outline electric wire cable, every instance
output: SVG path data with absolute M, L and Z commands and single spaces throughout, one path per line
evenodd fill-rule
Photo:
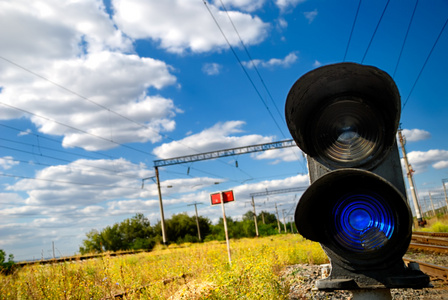
M 418 4 L 418 0 L 416 0 L 415 4 L 407 29 L 403 42 L 399 55 L 395 68 L 393 73 L 392 78 L 395 78 L 396 72 L 398 68 L 402 55 L 407 39 L 414 17 Z
M 249 81 L 256 92 L 258 96 L 258 97 L 262 102 L 268 113 L 283 137 L 285 136 L 278 123 L 274 117 L 266 102 L 261 95 L 260 91 L 258 89 L 242 63 L 236 52 L 226 36 L 214 15 L 208 6 L 206 1 L 202 0 L 209 13 L 217 26 L 220 32 L 224 38 L 230 49 Z
M 362 0 L 359 0 L 358 6 L 357 9 L 354 20 L 349 37 L 349 39 L 346 48 L 343 60 L 344 63 L 346 60 L 346 58 L 351 41 L 353 33 L 356 23 L 360 8 Z
M 277 112 L 280 118 L 283 122 L 286 122 L 283 115 L 280 112 L 273 98 L 260 73 L 258 69 L 253 61 L 254 61 L 248 50 L 239 33 L 234 23 L 231 18 L 229 13 L 222 0 L 220 0 L 221 5 L 226 13 L 227 16 L 232 26 L 238 37 L 240 42 L 248 57 L 262 84 L 269 97 Z
M 361 61 L 361 63 L 363 63 L 365 59 L 371 45 L 376 34 L 380 24 L 382 20 L 386 10 L 389 4 L 390 0 L 388 0 L 384 8 L 380 18 L 377 24 L 373 34 L 370 40 L 366 50 L 363 57 Z
M 423 65 L 419 72 L 417 77 L 402 107 L 402 112 L 408 102 L 411 95 L 423 71 L 429 59 L 439 40 L 441 36 L 445 29 L 448 22 L 448 18 L 447 18 L 433 45 L 430 51 L 427 56 Z

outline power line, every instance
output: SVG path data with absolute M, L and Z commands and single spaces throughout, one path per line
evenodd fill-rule
M 33 135 L 37 138 L 40 139 L 44 139 L 59 144 L 62 142 L 59 140 L 55 139 L 44 136 L 33 132 L 20 129 L 15 127 L 0 123 L 0 126 L 16 131 L 20 133 L 24 133 L 27 135 Z M 118 159 L 118 157 L 116 157 L 106 154 L 96 151 L 89 151 L 89 153 L 93 153 L 110 159 Z M 78 149 L 85 151 L 86 150 L 78 146 L 74 146 L 70 145 L 70 147 Z
M 381 22 L 385 12 L 389 4 L 390 0 L 388 0 L 384 8 L 380 18 L 375 29 L 373 34 L 368 45 L 365 53 L 361 61 L 361 63 L 363 63 L 366 56 L 374 38 Z
M 280 132 L 283 137 L 285 137 L 285 136 L 279 125 L 275 119 L 266 102 L 261 95 L 258 89 L 242 63 L 236 52 L 223 31 L 217 20 L 208 6 L 205 0 L 203 0 L 203 2 L 208 11 L 218 28 L 225 40 L 242 69 L 244 73 L 250 82 L 252 86 L 256 92 L 259 98 L 262 102 L 267 110 L 271 118 Z
M 83 133 L 104 141 L 124 147 L 137 152 L 140 152 L 147 155 L 155 156 L 155 155 L 133 147 L 116 142 L 111 139 L 106 138 L 89 132 L 61 122 L 55 120 L 48 117 L 43 116 L 15 106 L 2 102 L 0 102 L 0 104 L 13 109 L 23 112 L 42 119 L 49 121 L 76 131 Z
M 0 176 L 13 178 L 33 180 L 42 181 L 53 183 L 58 183 L 74 185 L 87 186 L 106 188 L 117 188 L 133 190 L 139 190 L 141 189 L 136 187 L 134 188 L 128 186 L 110 185 L 104 185 L 88 183 L 60 180 L 49 179 L 39 178 L 27 176 L 17 175 L 4 173 L 0 173 Z
M 447 18 L 433 45 L 429 53 L 426 58 L 424 63 L 414 83 L 404 103 L 402 107 L 402 111 L 403 111 L 414 89 L 425 67 L 432 53 L 442 34 L 448 22 L 448 18 Z
M 408 34 L 410 30 L 411 25 L 413 21 L 413 20 L 416 10 L 418 4 L 418 0 L 416 0 L 413 12 L 411 16 L 410 21 L 408 25 L 404 40 L 400 51 L 396 66 L 395 67 L 392 78 L 395 78 L 395 76 L 399 63 L 401 59 L 405 44 L 407 40 Z
M 224 4 L 222 0 L 220 0 L 222 6 L 227 15 L 230 22 L 239 39 L 241 44 L 245 51 L 248 57 L 262 84 L 268 95 L 278 114 L 281 120 L 285 122 L 284 116 L 281 114 L 272 96 L 256 66 L 248 50 L 239 33 L 230 16 L 227 9 Z
M 70 168 L 82 170 L 85 174 L 86 170 L 80 167 L 86 167 L 100 170 L 109 172 L 109 173 L 118 177 L 140 180 L 140 178 L 135 176 L 130 176 L 123 174 L 119 174 L 122 173 L 115 170 L 85 164 L 79 164 L 78 162 L 74 162 L 60 158 L 44 155 L 38 155 L 41 157 L 47 158 L 59 161 L 71 163 Z M 40 165 L 50 167 L 54 166 L 54 165 L 33 161 L 26 161 L 13 158 L 3 157 L 1 159 L 7 160 L 15 162 L 25 163 L 31 165 Z M 16 151 L 28 154 L 34 154 L 24 150 L 3 146 L 0 145 L 0 148 L 8 149 L 9 150 Z
M 345 62 L 349 47 L 355 26 L 359 12 L 362 0 L 360 0 L 358 4 L 357 10 L 355 16 L 355 17 L 351 30 L 349 38 L 345 52 L 343 60 Z

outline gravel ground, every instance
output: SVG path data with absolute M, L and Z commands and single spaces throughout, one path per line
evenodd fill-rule
M 295 265 L 289 266 L 283 271 L 282 276 L 290 284 L 290 295 L 289 299 L 293 300 L 298 299 L 350 299 L 352 296 L 351 292 L 347 291 L 324 292 L 315 290 L 314 285 L 316 280 L 322 278 L 321 271 L 321 267 L 317 265 L 299 264 Z M 392 298 L 401 300 L 408 299 L 448 299 L 448 288 L 447 284 L 439 280 L 430 282 L 434 285 L 434 288 L 429 288 L 417 290 L 409 289 L 391 289 Z

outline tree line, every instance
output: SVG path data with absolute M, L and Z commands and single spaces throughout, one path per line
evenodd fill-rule
M 162 242 L 162 233 L 160 220 L 156 225 L 152 226 L 147 218 L 142 213 L 137 213 L 136 215 L 119 223 L 106 227 L 100 231 L 93 229 L 87 233 L 79 250 L 80 254 L 95 253 L 106 251 L 133 250 L 150 250 L 157 244 Z M 216 240 L 225 240 L 225 235 L 222 216 L 219 220 L 218 224 L 213 225 L 208 218 L 199 216 L 196 222 L 196 216 L 188 216 L 187 213 L 174 214 L 170 219 L 165 219 L 165 227 L 166 239 L 168 244 L 177 243 L 196 242 Z M 229 238 L 237 238 L 252 237 L 256 236 L 256 230 L 252 211 L 248 211 L 243 216 L 241 221 L 234 220 L 230 217 L 226 218 L 228 228 Z M 260 236 L 265 236 L 279 234 L 279 227 L 284 231 L 284 224 L 278 222 L 275 214 L 263 211 L 257 217 L 258 230 Z M 198 230 L 198 222 L 201 239 L 199 239 Z M 291 224 L 287 223 L 288 231 Z

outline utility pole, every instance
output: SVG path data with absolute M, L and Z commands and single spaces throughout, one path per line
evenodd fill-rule
M 277 218 L 278 228 L 279 233 L 281 233 L 281 229 L 280 224 L 278 211 L 277 207 L 277 203 L 275 203 L 276 214 Z
M 407 156 L 405 148 L 405 139 L 402 134 L 402 129 L 398 130 L 398 134 L 402 152 L 405 165 L 409 184 L 415 212 L 418 223 L 421 224 L 423 223 L 422 215 L 420 209 L 418 202 L 417 196 L 414 185 L 413 175 L 414 169 L 413 171 L 408 161 Z
M 432 209 L 434 217 L 436 216 L 436 212 L 434 206 L 431 194 L 431 192 L 429 192 L 429 196 Z
M 261 212 L 262 218 L 262 220 L 263 224 L 267 224 L 265 222 L 264 215 L 264 211 Z
M 259 235 L 257 220 L 255 205 L 254 198 L 252 195 L 252 202 L 251 200 L 253 208 L 254 220 L 256 232 L 256 237 L 260 236 Z
M 285 213 L 285 209 L 282 209 L 282 213 L 284 224 L 284 230 L 286 234 L 287 232 L 286 223 L 285 216 L 284 211 Z
M 199 241 L 202 241 L 201 236 L 199 222 L 197 208 L 197 204 L 203 204 L 201 203 L 193 203 L 195 204 L 186 205 L 189 206 L 193 205 L 195 206 L 196 222 L 197 226 L 198 234 Z
M 293 219 L 291 216 L 290 218 L 291 222 L 290 220 L 291 233 L 294 233 L 293 226 Z
M 448 178 L 446 179 L 442 179 L 443 188 L 444 188 L 445 199 L 446 205 L 446 210 L 448 214 L 448 200 L 446 188 L 445 183 L 448 182 Z
M 142 180 L 142 190 L 144 186 L 144 181 L 150 179 L 154 180 L 154 177 L 156 177 L 156 182 L 158 190 L 159 202 L 160 211 L 161 217 L 161 226 L 162 232 L 163 244 L 165 245 L 167 244 L 165 227 L 165 223 L 163 207 L 162 198 L 161 188 L 160 184 L 158 167 L 156 165 L 155 168 L 155 176 L 144 178 Z

